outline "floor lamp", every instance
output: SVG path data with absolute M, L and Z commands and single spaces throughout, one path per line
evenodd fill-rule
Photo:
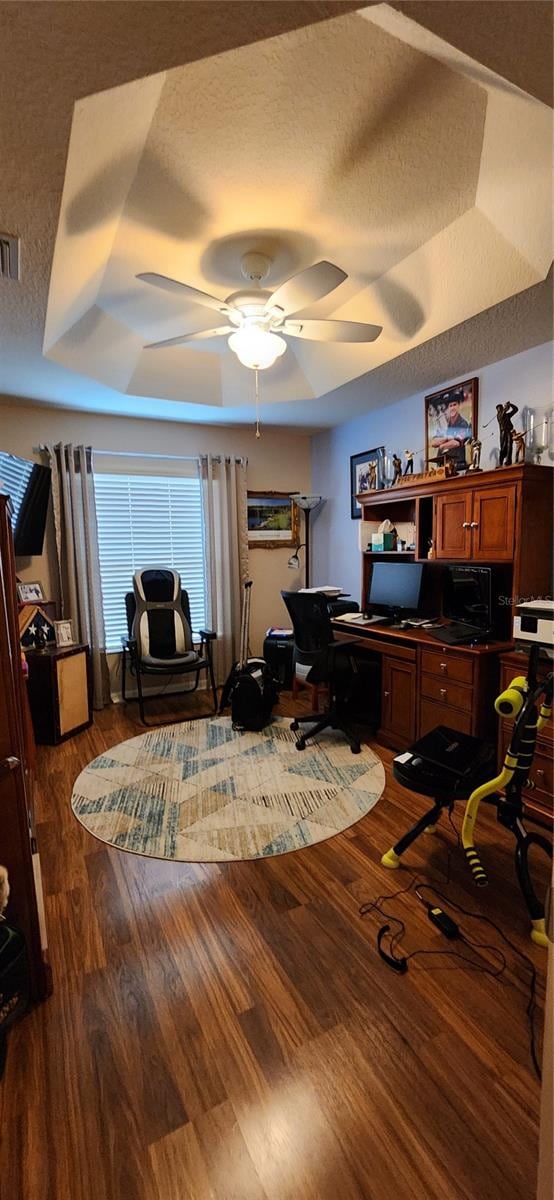
M 304 514 L 305 558 L 305 586 L 307 589 L 310 585 L 310 514 L 322 501 L 321 495 L 300 494 L 291 494 L 291 498 L 298 508 L 302 510 Z M 288 561 L 288 566 L 292 569 L 297 569 L 299 566 L 299 552 L 302 547 L 302 543 L 291 556 Z

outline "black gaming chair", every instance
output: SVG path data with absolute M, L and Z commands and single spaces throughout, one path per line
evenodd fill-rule
M 312 728 L 298 738 L 296 745 L 297 750 L 304 750 L 308 739 L 330 727 L 341 731 L 350 745 L 353 754 L 358 754 L 361 748 L 359 740 L 345 723 L 342 716 L 342 708 L 350 697 L 357 674 L 357 664 L 351 649 L 358 642 L 356 638 L 334 641 L 327 597 L 322 593 L 283 592 L 281 595 L 291 618 L 294 635 L 294 664 L 308 669 L 304 679 L 311 684 L 327 683 L 329 690 L 329 708 L 324 714 L 312 713 L 295 717 L 290 728 L 296 732 L 302 724 L 315 722 Z
M 174 695 L 186 694 L 197 689 L 201 670 L 206 670 L 210 681 L 215 713 L 218 705 L 212 658 L 212 643 L 217 636 L 213 631 L 199 630 L 200 646 L 194 646 L 191 624 L 189 596 L 182 588 L 179 574 L 172 569 L 158 568 L 146 568 L 135 572 L 133 579 L 133 592 L 126 593 L 125 600 L 129 637 L 122 639 L 122 696 L 126 701 L 126 674 L 128 657 L 131 673 L 136 677 L 140 716 L 143 724 L 148 725 L 144 713 L 144 695 L 142 687 L 142 675 L 154 676 L 195 674 L 194 687 Z

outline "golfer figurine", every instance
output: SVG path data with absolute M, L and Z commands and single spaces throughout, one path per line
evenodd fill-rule
M 496 415 L 499 427 L 500 435 L 500 442 L 498 467 L 512 464 L 513 432 L 513 426 L 511 418 L 517 413 L 518 407 L 508 401 L 505 405 L 496 404 Z
M 405 450 L 405 462 L 404 475 L 413 474 L 414 456 L 414 452 L 410 450 Z
M 525 460 L 525 439 L 527 435 L 527 431 L 517 431 L 512 429 L 511 434 L 512 443 L 515 450 L 515 463 L 524 462 Z
M 393 487 L 398 481 L 402 475 L 402 463 L 401 458 L 397 454 L 393 453 L 393 465 L 394 473 L 392 485 Z
M 470 442 L 471 458 L 471 462 L 468 470 L 475 471 L 480 471 L 480 459 L 482 444 L 478 438 L 472 438 Z

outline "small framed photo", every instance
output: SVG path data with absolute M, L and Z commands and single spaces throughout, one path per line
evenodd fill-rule
M 350 457 L 350 482 L 351 504 L 351 519 L 361 518 L 361 508 L 356 499 L 357 494 L 385 487 L 384 473 L 385 455 L 385 447 L 378 447 L 371 450 Z
M 75 644 L 75 640 L 73 632 L 73 625 L 71 620 L 60 620 L 54 622 L 56 645 L 61 648 L 71 646 Z
M 37 603 L 45 600 L 43 589 L 41 583 L 37 582 L 17 582 L 17 592 L 19 603 Z
M 446 465 L 447 460 L 458 471 L 465 471 L 471 460 L 469 453 L 471 440 L 478 437 L 478 378 L 475 377 L 425 396 L 425 451 L 426 467 L 432 464 Z
M 294 547 L 299 544 L 299 519 L 298 508 L 288 493 L 274 492 L 261 492 L 247 491 L 248 544 L 252 547 L 263 548 Z

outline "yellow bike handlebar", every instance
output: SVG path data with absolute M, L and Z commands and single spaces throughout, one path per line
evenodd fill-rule
M 484 887 L 488 882 L 487 877 L 474 846 L 474 831 L 479 809 L 480 802 L 488 796 L 506 787 L 510 782 L 518 765 L 518 757 L 511 754 L 508 747 L 500 774 L 474 790 L 467 801 L 462 828 L 462 845 L 476 883 Z M 519 715 L 527 695 L 528 684 L 525 677 L 519 676 L 514 678 L 507 689 L 496 698 L 495 709 L 501 717 L 510 717 L 515 720 Z M 537 732 L 545 725 L 552 713 L 552 706 L 542 703 L 536 725 Z

